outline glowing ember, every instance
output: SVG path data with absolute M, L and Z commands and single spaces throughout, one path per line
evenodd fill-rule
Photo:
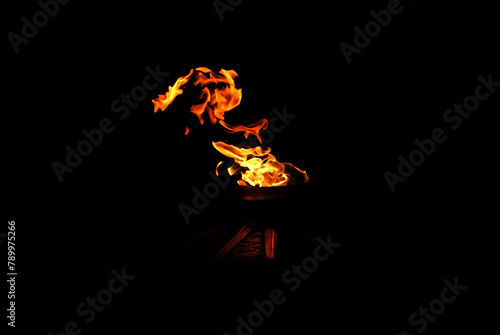
M 190 112 L 198 117 L 199 122 L 203 125 L 205 120 L 204 113 L 208 116 L 212 124 L 220 123 L 229 133 L 242 132 L 246 139 L 251 134 L 257 137 L 260 143 L 263 143 L 259 134 L 261 129 L 266 129 L 269 121 L 262 119 L 248 126 L 236 125 L 231 125 L 223 121 L 225 112 L 229 111 L 240 104 L 242 95 L 242 89 L 236 89 L 234 79 L 239 75 L 233 70 L 228 70 L 221 69 L 218 74 L 205 67 L 198 67 L 187 75 L 179 78 L 174 85 L 170 86 L 166 93 L 153 100 L 155 114 L 159 108 L 164 111 L 173 101 L 179 95 L 183 93 L 182 87 L 188 83 L 195 72 L 193 85 L 202 87 L 200 98 L 200 103 L 191 105 Z M 254 186 L 267 187 L 282 186 L 293 183 L 302 182 L 306 183 L 309 179 L 306 172 L 289 163 L 280 163 L 270 152 L 272 148 L 263 149 L 259 146 L 252 148 L 241 148 L 221 142 L 212 142 L 215 149 L 227 157 L 234 159 L 234 163 L 228 169 L 230 176 L 240 171 L 242 179 L 236 182 L 242 186 Z M 185 135 L 189 134 L 190 128 L 186 127 Z M 216 171 L 218 175 L 218 169 L 222 162 L 218 162 Z M 211 89 L 206 85 L 217 84 Z M 219 88 L 220 84 L 225 86 Z

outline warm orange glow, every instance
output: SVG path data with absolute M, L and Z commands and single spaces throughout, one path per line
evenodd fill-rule
M 156 113 L 159 108 L 163 111 L 171 104 L 175 97 L 183 93 L 183 90 L 179 88 L 186 84 L 189 80 L 194 70 L 191 70 L 189 74 L 185 76 L 179 78 L 176 82 L 173 87 L 169 85 L 169 88 L 165 95 L 161 95 L 157 98 L 152 100 L 154 104 L 154 112 Z
M 220 161 L 217 165 L 215 171 L 216 175 L 219 176 L 218 170 L 219 166 L 224 162 L 222 161 Z
M 185 76 L 179 78 L 174 85 L 170 86 L 166 93 L 153 100 L 155 113 L 160 108 L 163 112 L 177 96 L 183 93 L 182 87 L 194 77 L 193 86 L 200 86 L 202 90 L 199 98 L 200 102 L 191 106 L 190 112 L 196 115 L 201 125 L 205 123 L 205 114 L 212 124 L 220 123 L 229 133 L 242 132 L 246 139 L 251 134 L 257 137 L 262 145 L 262 140 L 259 133 L 261 129 L 266 129 L 269 123 L 265 118 L 247 126 L 239 125 L 231 125 L 224 121 L 226 112 L 231 110 L 240 104 L 242 96 L 242 89 L 237 89 L 234 80 L 239 75 L 233 70 L 227 70 L 221 69 L 218 74 L 205 67 L 198 67 Z M 306 172 L 289 163 L 281 163 L 277 161 L 276 157 L 270 154 L 271 148 L 263 149 L 259 146 L 252 148 L 241 148 L 222 142 L 212 142 L 216 150 L 235 161 L 228 169 L 229 174 L 241 173 L 241 179 L 236 182 L 243 186 L 258 186 L 262 187 L 281 186 L 297 182 L 304 183 L 309 179 Z M 215 168 L 218 176 L 218 168 L 224 162 L 220 161 Z M 185 135 L 189 134 L 190 128 L 186 127 Z
M 204 121 L 203 114 L 207 108 L 207 104 L 209 103 L 210 99 L 210 92 L 206 86 L 202 91 L 200 98 L 199 99 L 204 101 L 199 104 L 195 104 L 191 106 L 190 112 L 194 114 L 198 117 L 200 124 L 204 125 Z M 212 124 L 215 124 L 214 118 L 211 117 Z
M 234 79 L 239 75 L 233 70 L 228 71 L 221 69 L 219 73 L 216 73 L 207 68 L 200 67 L 195 70 L 198 71 L 202 71 L 197 73 L 196 78 L 193 84 L 195 86 L 200 85 L 205 88 L 207 97 L 203 97 L 207 112 L 213 124 L 217 123 L 215 119 L 224 120 L 224 113 L 239 105 L 242 97 L 242 89 L 236 89 Z M 213 83 L 218 84 L 225 84 L 224 88 L 214 88 L 213 91 L 208 91 L 206 85 Z M 208 72 L 208 76 L 204 75 Z
M 212 124 L 214 124 L 219 120 L 224 120 L 224 113 L 238 106 L 240 103 L 242 95 L 242 89 L 236 89 L 234 79 L 239 75 L 233 70 L 228 70 L 221 69 L 218 74 L 205 67 L 198 67 L 185 76 L 179 78 L 173 86 L 169 86 L 169 90 L 165 95 L 161 95 L 157 98 L 152 100 L 155 106 L 154 113 L 159 109 L 163 111 L 170 105 L 177 96 L 183 93 L 182 86 L 188 83 L 196 70 L 195 79 L 192 86 L 200 85 L 203 88 L 199 99 L 202 101 L 198 104 L 193 104 L 190 111 L 198 117 L 200 124 L 204 125 L 204 120 L 203 113 L 206 112 Z M 210 84 L 223 85 L 225 87 L 213 87 L 211 90 L 206 86 Z
M 223 127 L 227 129 L 227 131 L 233 133 L 240 132 L 244 132 L 245 139 L 246 137 L 247 139 L 249 135 L 252 134 L 257 137 L 260 143 L 262 144 L 262 141 L 259 132 L 262 129 L 266 129 L 268 125 L 268 120 L 264 119 L 259 120 L 259 121 L 248 126 L 237 125 L 233 126 L 228 124 L 225 122 L 221 120 L 219 122 Z
M 296 178 L 291 177 L 291 173 L 297 172 L 301 174 L 303 178 L 302 182 L 307 182 L 309 179 L 305 171 L 299 169 L 289 163 L 282 163 L 278 162 L 274 155 L 270 154 L 271 148 L 263 149 L 259 146 L 252 148 L 241 148 L 222 142 L 212 142 L 213 146 L 224 155 L 235 160 L 235 162 L 228 170 L 229 173 L 239 170 L 243 178 L 237 181 L 240 186 L 258 186 L 262 187 L 279 186 L 283 186 L 288 184 Z

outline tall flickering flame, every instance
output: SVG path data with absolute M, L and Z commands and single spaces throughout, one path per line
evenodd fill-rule
M 242 89 L 236 89 L 234 79 L 239 75 L 233 70 L 226 70 L 222 69 L 216 73 L 205 67 L 199 67 L 190 71 L 188 75 L 178 78 L 174 85 L 169 87 L 165 95 L 160 95 L 153 101 L 155 114 L 159 109 L 164 111 L 173 101 L 179 95 L 183 93 L 182 88 L 194 77 L 193 85 L 203 87 L 199 99 L 201 103 L 191 105 L 190 112 L 196 115 L 201 125 L 205 123 L 204 112 L 213 124 L 218 123 L 225 128 L 227 132 L 233 133 L 242 132 L 246 139 L 250 135 L 255 135 L 262 145 L 262 140 L 259 134 L 260 130 L 266 129 L 269 123 L 265 118 L 247 126 L 239 125 L 231 125 L 223 121 L 225 113 L 240 105 L 242 94 Z M 236 182 L 242 186 L 254 186 L 267 187 L 282 186 L 298 182 L 307 182 L 309 179 L 306 172 L 289 163 L 281 163 L 270 153 L 271 148 L 263 149 L 259 146 L 247 148 L 240 148 L 220 141 L 212 143 L 215 149 L 227 157 L 234 159 L 234 163 L 227 169 L 230 176 L 240 171 L 241 179 Z M 215 88 L 209 89 L 208 84 L 216 84 Z M 222 161 L 216 165 L 216 174 Z M 189 133 L 190 129 L 186 127 L 185 136 Z

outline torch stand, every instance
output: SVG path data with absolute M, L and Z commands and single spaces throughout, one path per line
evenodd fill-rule
M 226 226 L 233 226 L 233 231 L 213 256 L 213 260 L 240 261 L 271 261 L 276 259 L 281 253 L 292 247 L 289 240 L 294 238 L 292 233 L 298 233 L 312 242 L 317 243 L 304 223 L 300 221 L 300 212 L 305 210 L 304 201 L 307 189 L 307 184 L 279 187 L 247 187 L 237 186 L 229 190 L 227 197 L 230 209 L 226 211 Z
M 184 241 L 178 250 L 193 261 L 240 262 L 269 262 L 302 254 L 305 249 L 316 243 L 316 234 L 311 231 L 304 216 L 308 209 L 306 201 L 310 190 L 307 184 L 276 187 L 245 187 L 236 185 L 228 189 L 203 222 L 191 236 Z

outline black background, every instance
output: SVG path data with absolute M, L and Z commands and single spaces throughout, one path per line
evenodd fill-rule
M 261 327 L 254 334 L 298 332 L 356 334 L 369 331 L 397 334 L 404 329 L 414 333 L 407 320 L 409 315 L 439 296 L 445 278 L 469 285 L 467 290 L 425 331 L 430 334 L 449 334 L 466 329 L 480 334 L 494 313 L 483 301 L 495 288 L 491 279 L 496 196 L 497 123 L 492 120 L 498 108 L 498 91 L 454 131 L 442 121 L 444 111 L 475 92 L 479 75 L 499 80 L 497 38 L 499 27 L 493 6 L 452 2 L 438 6 L 432 1 L 401 2 L 404 8 L 348 65 L 338 45 L 343 41 L 353 45 L 354 26 L 363 27 L 371 19 L 370 10 L 386 9 L 387 1 L 343 1 L 332 3 L 276 1 L 244 1 L 220 21 L 211 1 L 156 1 L 96 3 L 71 1 L 16 54 L 5 37 L 4 133 L 5 220 L 16 220 L 18 257 L 17 331 L 28 329 L 44 334 L 61 331 L 71 319 L 82 324 L 82 334 L 152 331 L 214 334 L 235 333 L 236 316 L 249 313 L 252 300 L 267 298 L 271 289 L 280 287 L 280 274 L 292 264 L 279 263 L 250 287 L 239 285 L 238 276 L 224 284 L 224 292 L 207 294 L 220 269 L 202 264 L 188 264 L 168 256 L 174 243 L 214 218 L 228 205 L 217 199 L 187 227 L 177 208 L 180 202 L 190 203 L 193 187 L 202 187 L 221 156 L 211 147 L 211 140 L 241 139 L 210 126 L 195 128 L 189 136 L 183 136 L 189 102 L 182 95 L 167 111 L 154 114 L 152 100 L 192 68 L 204 65 L 212 70 L 233 69 L 239 74 L 236 84 L 243 89 L 242 105 L 227 114 L 229 121 L 249 124 L 263 117 L 272 118 L 272 108 L 298 115 L 272 142 L 273 154 L 306 170 L 311 180 L 308 199 L 294 217 L 342 244 L 341 248 Z M 392 194 L 382 174 L 397 170 L 399 154 L 406 157 L 415 147 L 413 140 L 427 138 L 435 127 L 445 128 L 448 139 Z M 75 312 L 75 306 L 105 287 L 111 277 L 110 271 L 127 265 L 137 276 L 133 283 L 87 326 Z M 117 128 L 59 184 L 50 163 L 64 160 L 67 145 L 74 147 L 83 138 L 81 130 L 94 128 L 107 116 Z M 110 103 L 142 82 L 147 66 L 171 73 L 124 121 L 110 110 Z M 20 34 L 23 16 L 31 17 L 40 8 L 34 0 L 4 7 L 5 36 L 11 31 Z M 246 268 L 234 272 L 250 276 Z

